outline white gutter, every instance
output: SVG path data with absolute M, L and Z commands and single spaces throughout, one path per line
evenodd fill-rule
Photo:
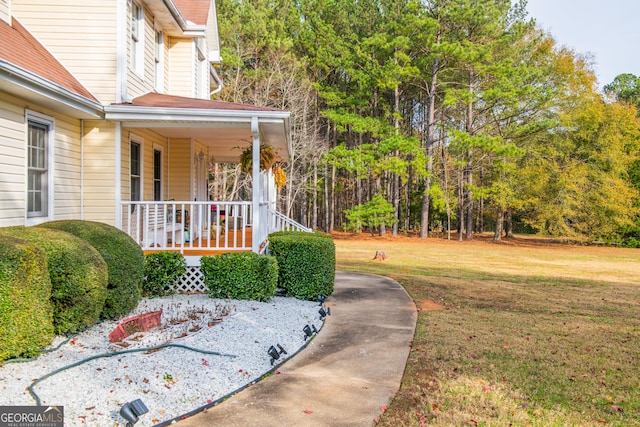
M 73 92 L 62 86 L 45 79 L 40 76 L 0 58 L 0 80 L 3 80 L 41 96 L 86 114 L 90 118 L 94 118 L 99 119 L 103 118 L 103 105 L 98 102 Z
M 190 108 L 137 107 L 130 105 L 111 105 L 109 106 L 104 106 L 105 115 L 105 119 L 109 120 L 144 121 L 165 121 L 169 120 L 180 121 L 187 121 L 218 122 L 222 119 L 238 122 L 251 122 L 253 118 L 259 118 L 261 122 L 272 120 L 278 122 L 289 119 L 291 113 L 282 111 L 231 110 L 200 109 Z M 167 127 L 175 127 L 175 124 L 167 124 Z M 162 127 L 162 122 L 158 124 Z

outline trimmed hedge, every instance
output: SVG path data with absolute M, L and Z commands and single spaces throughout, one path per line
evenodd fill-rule
M 319 295 L 332 295 L 334 287 L 336 262 L 335 255 L 335 245 L 331 236 L 316 232 L 312 233 L 287 231 L 272 233 L 269 237 L 269 251 L 277 260 L 279 268 L 278 286 L 285 290 L 287 295 L 304 300 L 316 300 Z
M 46 255 L 41 248 L 14 237 L 0 235 L 0 366 L 6 360 L 18 357 L 33 357 L 38 355 L 42 349 L 50 344 L 54 336 L 53 319 L 53 310 L 51 302 L 51 283 L 47 268 Z
M 106 263 L 108 272 L 108 282 L 107 295 L 101 317 L 107 319 L 115 319 L 127 314 L 136 307 L 142 296 L 142 286 L 144 270 L 144 254 L 141 248 L 129 235 L 113 226 L 99 222 L 75 220 L 64 220 L 45 223 L 39 226 L 68 232 L 88 242 L 98 251 Z
M 209 291 L 210 296 L 214 298 L 224 298 L 246 300 L 268 301 L 275 295 L 278 278 L 278 265 L 275 258 L 267 255 L 259 255 L 252 252 L 240 252 L 238 253 L 227 253 L 216 256 L 203 256 L 200 262 L 203 280 Z
M 66 232 L 38 227 L 9 227 L 0 229 L 0 234 L 10 235 L 26 241 L 40 247 L 45 251 L 52 288 L 51 299 L 53 306 L 53 318 L 54 330 L 56 334 L 64 334 L 73 333 L 93 325 L 97 323 L 102 312 L 107 293 L 107 266 L 99 253 L 87 242 Z
M 183 255 L 177 252 L 154 252 L 144 255 L 144 267 L 143 296 L 152 297 L 171 295 L 175 292 L 174 288 L 180 277 L 186 273 L 186 261 Z

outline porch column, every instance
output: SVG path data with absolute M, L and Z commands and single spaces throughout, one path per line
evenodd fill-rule
M 255 116 L 251 118 L 252 146 L 252 229 L 252 250 L 254 253 L 258 253 L 260 249 L 261 232 L 260 209 L 260 195 L 261 189 L 259 184 L 260 180 L 260 139 L 258 122 L 258 118 Z

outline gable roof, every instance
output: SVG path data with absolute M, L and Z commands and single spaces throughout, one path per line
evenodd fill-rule
M 211 0 L 174 0 L 175 4 L 184 18 L 189 21 L 197 25 L 206 25 L 210 7 L 211 5 Z
M 0 54 L 0 59 L 5 61 L 57 85 L 75 94 L 96 102 L 98 101 L 61 63 L 20 24 L 18 20 L 12 17 L 12 26 L 0 19 Z

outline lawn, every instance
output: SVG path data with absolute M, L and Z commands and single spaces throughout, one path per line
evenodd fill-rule
M 359 236 L 336 234 L 335 238 L 338 270 L 375 273 L 393 278 L 404 286 L 416 303 L 419 313 L 415 337 L 400 390 L 378 423 L 382 426 L 586 426 L 592 425 L 640 426 L 640 250 L 558 244 L 549 240 L 522 237 L 497 243 L 485 236 L 464 242 L 430 239 Z M 386 253 L 387 261 L 374 261 L 373 257 L 379 249 Z

